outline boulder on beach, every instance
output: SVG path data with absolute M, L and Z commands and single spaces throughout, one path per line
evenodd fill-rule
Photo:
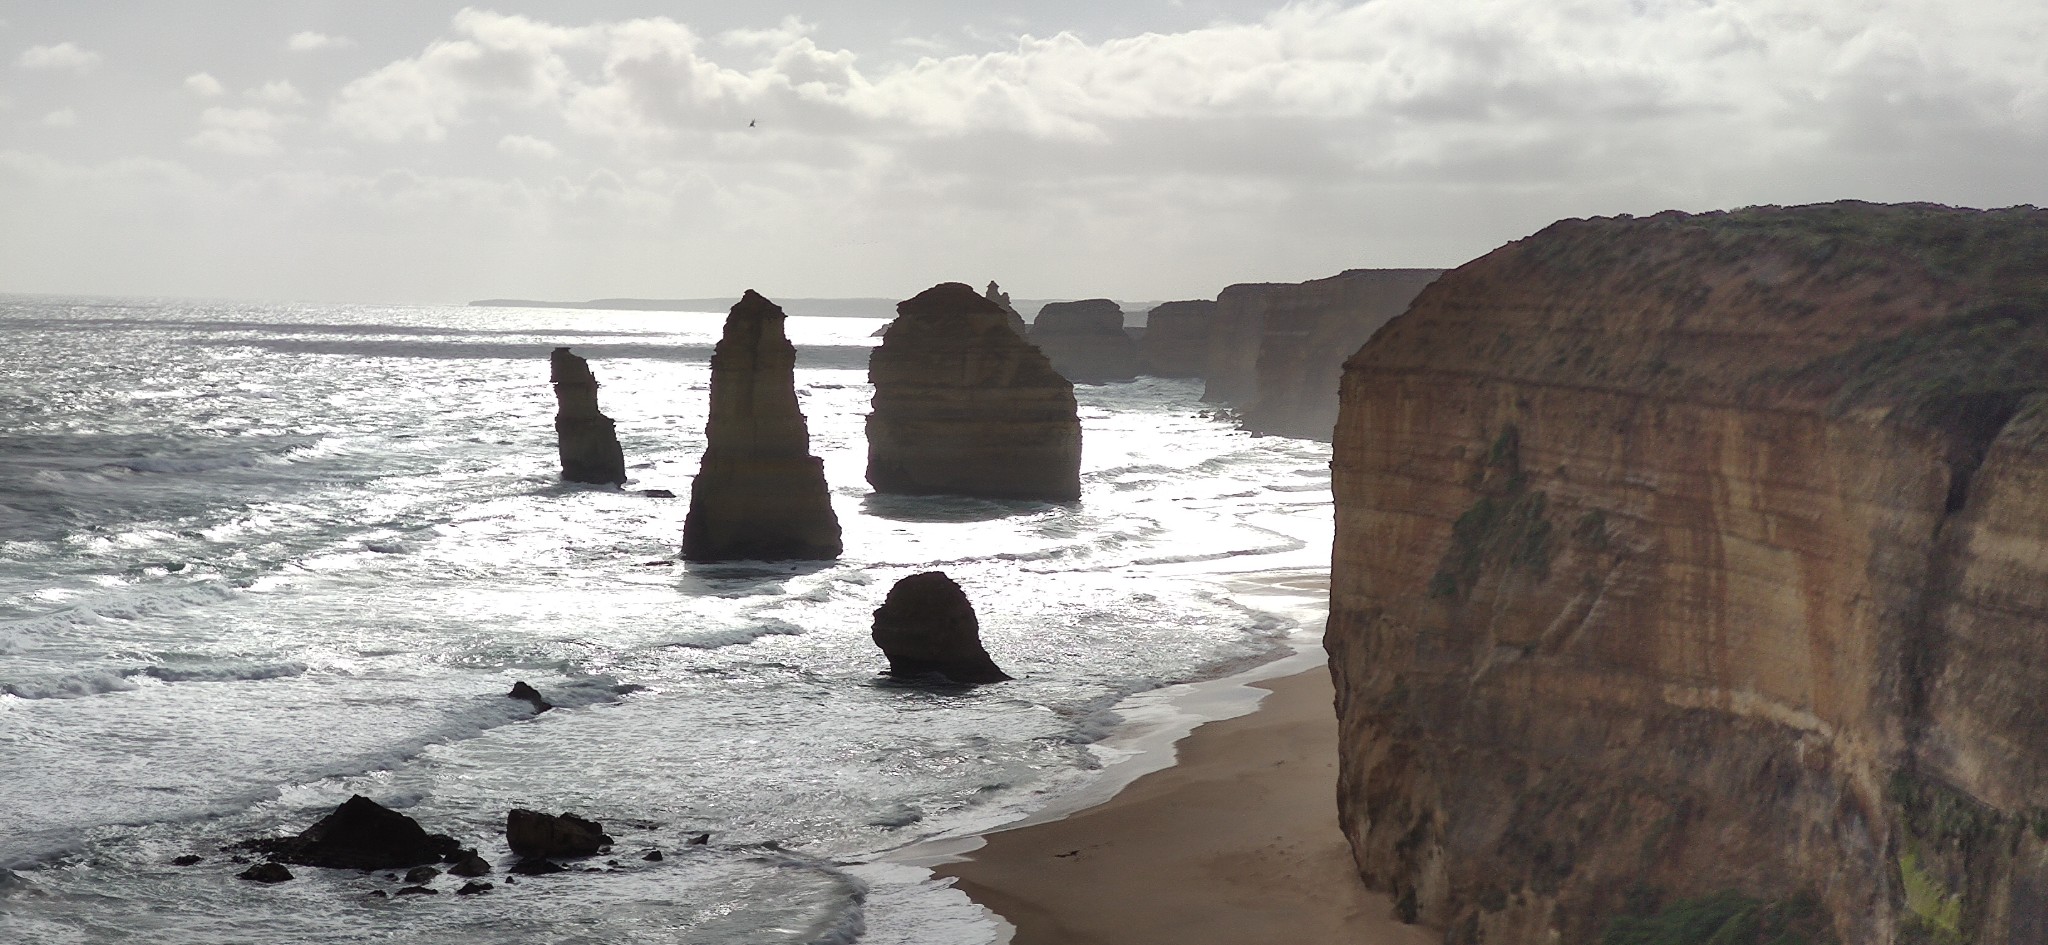
M 1099 299 L 1049 303 L 1042 307 L 1030 330 L 1029 340 L 1045 353 L 1058 373 L 1076 383 L 1103 383 L 1133 380 L 1140 371 L 1138 345 L 1125 330 L 1123 313 L 1116 301 Z
M 562 480 L 598 484 L 622 484 L 627 480 L 622 449 L 616 435 L 614 421 L 599 411 L 597 396 L 598 384 L 585 359 L 573 354 L 567 346 L 553 349 L 550 359 L 551 378 L 558 405 L 555 421 Z
M 875 391 L 866 429 L 869 449 L 867 479 L 877 492 L 916 495 L 949 494 L 984 498 L 1065 501 L 1079 499 L 1081 434 L 1072 384 L 1054 371 L 1047 357 L 1009 327 L 1003 309 L 963 283 L 943 283 L 897 305 L 899 314 L 870 358 L 869 376 Z
M 795 350 L 785 335 L 783 309 L 750 289 L 731 310 L 711 361 L 710 412 L 706 430 L 707 446 L 693 484 L 683 535 L 682 558 L 691 561 L 765 560 L 831 560 L 842 552 L 841 529 L 833 510 L 821 460 L 810 454 L 807 425 L 796 398 L 794 378 Z
M 508 844 L 515 855 L 528 859 L 565 858 L 592 856 L 612 843 L 612 838 L 604 833 L 602 825 L 566 812 L 557 816 L 525 809 L 512 809 L 507 815 L 506 834 Z
M 353 795 L 328 815 L 296 836 L 246 841 L 238 846 L 260 852 L 277 861 L 308 866 L 370 870 L 402 868 L 438 862 L 459 851 L 461 845 L 450 836 L 427 833 L 415 820 L 360 795 Z
M 1013 678 L 998 668 L 981 643 L 977 615 L 963 590 L 946 573 L 935 571 L 915 574 L 898 581 L 889 592 L 882 606 L 874 612 L 872 637 L 891 662 L 887 674 L 898 678 L 941 677 L 954 683 L 975 684 L 999 682 Z

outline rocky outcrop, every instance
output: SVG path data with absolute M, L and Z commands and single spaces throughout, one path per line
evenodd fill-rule
M 516 808 L 509 811 L 505 830 L 508 846 L 517 857 L 542 859 L 587 857 L 595 855 L 613 842 L 611 837 L 604 833 L 602 825 L 566 812 L 558 816 Z
M 795 350 L 785 335 L 783 310 L 750 289 L 732 309 L 711 361 L 710 404 L 706 450 L 693 485 L 681 556 L 690 561 L 753 560 L 830 560 L 842 552 L 840 527 L 831 505 L 821 460 L 809 454 L 808 430 L 794 391 Z
M 626 481 L 625 464 L 613 421 L 599 411 L 597 397 L 598 384 L 585 359 L 575 355 L 566 346 L 553 349 L 550 359 L 551 378 L 558 405 L 555 421 L 562 478 L 569 481 L 598 484 L 620 484 Z
M 1442 271 L 1427 269 L 1361 269 L 1299 284 L 1242 284 L 1229 286 L 1219 294 L 1210 332 L 1204 401 L 1235 406 L 1244 426 L 1252 431 L 1330 440 L 1337 413 L 1337 395 L 1343 362 L 1390 319 L 1398 315 Z
M 547 712 L 555 708 L 540 693 L 524 681 L 515 681 L 514 685 L 506 695 L 507 698 L 523 701 L 532 706 L 536 714 Z
M 1640 931 L 1683 915 L 1814 925 L 1844 943 L 2048 941 L 2048 929 L 2048 653 L 2048 211 L 1849 204 L 1561 222 L 1443 276 L 1347 364 L 1333 462 L 1337 523 L 1328 643 L 1341 730 L 1340 815 L 1363 877 L 1454 943 L 1594 942 L 1613 924 Z
M 985 291 L 984 297 L 1000 306 L 1005 312 L 1007 324 L 1021 337 L 1029 337 L 1029 327 L 1013 306 L 1008 293 L 1002 291 L 996 282 L 990 281 Z
M 1206 374 L 1211 333 L 1218 303 L 1211 300 L 1164 302 L 1149 311 L 1144 333 L 1139 340 L 1139 351 L 1144 373 L 1157 377 L 1198 378 Z
M 962 283 L 944 283 L 898 305 L 899 314 L 871 356 L 869 375 L 874 388 L 873 408 L 866 425 L 869 453 L 867 479 L 878 492 L 1070 501 L 1078 498 L 1081 434 L 1072 384 L 1056 372 L 1044 354 L 1008 328 L 1002 309 Z
M 882 606 L 875 611 L 871 636 L 891 662 L 887 674 L 900 678 L 940 677 L 955 683 L 976 685 L 1012 679 L 997 666 L 981 644 L 977 614 L 962 589 L 943 572 L 921 572 L 902 579 L 892 587 Z
M 427 833 L 414 819 L 355 794 L 328 815 L 294 837 L 258 839 L 244 842 L 238 846 L 267 854 L 273 860 L 302 865 L 365 870 L 400 868 L 438 862 L 459 851 L 460 845 L 450 836 Z
M 1048 303 L 1042 306 L 1030 329 L 1029 340 L 1049 357 L 1055 370 L 1072 382 L 1097 384 L 1131 380 L 1137 376 L 1139 368 L 1137 345 L 1125 331 L 1123 314 L 1116 302 L 1106 299 L 1089 299 L 1080 301 Z

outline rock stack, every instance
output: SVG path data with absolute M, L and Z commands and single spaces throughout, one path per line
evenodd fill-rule
M 1209 354 L 1210 334 L 1217 305 L 1214 300 L 1166 301 L 1148 312 L 1146 329 L 1139 346 L 1145 373 L 1158 377 L 1197 378 L 1205 375 Z
M 1078 383 L 1105 383 L 1135 379 L 1139 371 L 1138 346 L 1125 331 L 1121 308 L 1110 299 L 1091 299 L 1078 301 L 1049 303 L 1042 307 L 1031 328 L 1029 340 L 1049 357 L 1055 370 L 1071 381 Z
M 598 484 L 623 484 L 626 480 L 623 453 L 615 432 L 615 422 L 599 411 L 597 400 L 598 384 L 585 359 L 573 354 L 567 346 L 553 349 L 550 359 L 551 378 L 558 405 L 555 421 L 562 478 L 569 481 Z
M 1009 294 L 1002 291 L 995 281 L 988 282 L 984 297 L 1000 306 L 1005 311 L 1008 324 L 1019 336 L 1028 338 L 1030 328 L 1012 305 Z
M 941 571 L 917 573 L 901 580 L 892 587 L 882 606 L 874 612 L 872 637 L 890 661 L 889 675 L 900 678 L 941 677 L 953 683 L 972 684 L 999 682 L 1013 678 L 998 668 L 981 643 L 976 613 L 961 587 Z
M 750 289 L 731 310 L 712 358 L 707 447 L 693 485 L 681 556 L 690 561 L 751 560 L 823 560 L 837 558 L 842 551 L 841 532 L 831 505 L 820 459 L 809 454 L 808 431 L 794 392 L 795 351 L 785 334 L 783 309 Z
M 898 305 L 899 314 L 870 358 L 870 379 L 874 387 L 873 410 L 866 423 L 869 448 L 867 478 L 878 492 L 1070 501 L 1079 498 L 1080 428 L 1072 384 L 1055 371 L 1046 356 L 1009 328 L 1003 308 L 961 283 L 944 283 Z

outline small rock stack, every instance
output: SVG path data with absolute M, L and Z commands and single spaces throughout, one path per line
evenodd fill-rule
M 621 484 L 626 481 L 625 464 L 613 421 L 599 411 L 597 399 L 598 384 L 585 359 L 573 354 L 567 346 L 553 349 L 550 359 L 551 378 L 558 405 L 555 421 L 562 478 L 568 481 L 597 484 Z

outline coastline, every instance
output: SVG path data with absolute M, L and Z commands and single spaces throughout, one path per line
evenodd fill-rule
M 1237 675 L 1187 687 L 1170 698 L 1179 713 L 1199 712 L 1193 728 L 1157 732 L 1131 756 L 1114 764 L 1104 789 L 1085 793 L 949 850 L 933 873 L 1006 922 L 1013 945 L 1288 942 L 1363 945 L 1427 945 L 1438 940 L 1426 930 L 1397 922 L 1387 896 L 1367 890 L 1357 877 L 1334 811 L 1336 728 L 1327 666 L 1317 632 L 1294 640 L 1295 654 Z M 1243 576 L 1241 590 L 1291 597 L 1309 589 L 1273 575 Z

